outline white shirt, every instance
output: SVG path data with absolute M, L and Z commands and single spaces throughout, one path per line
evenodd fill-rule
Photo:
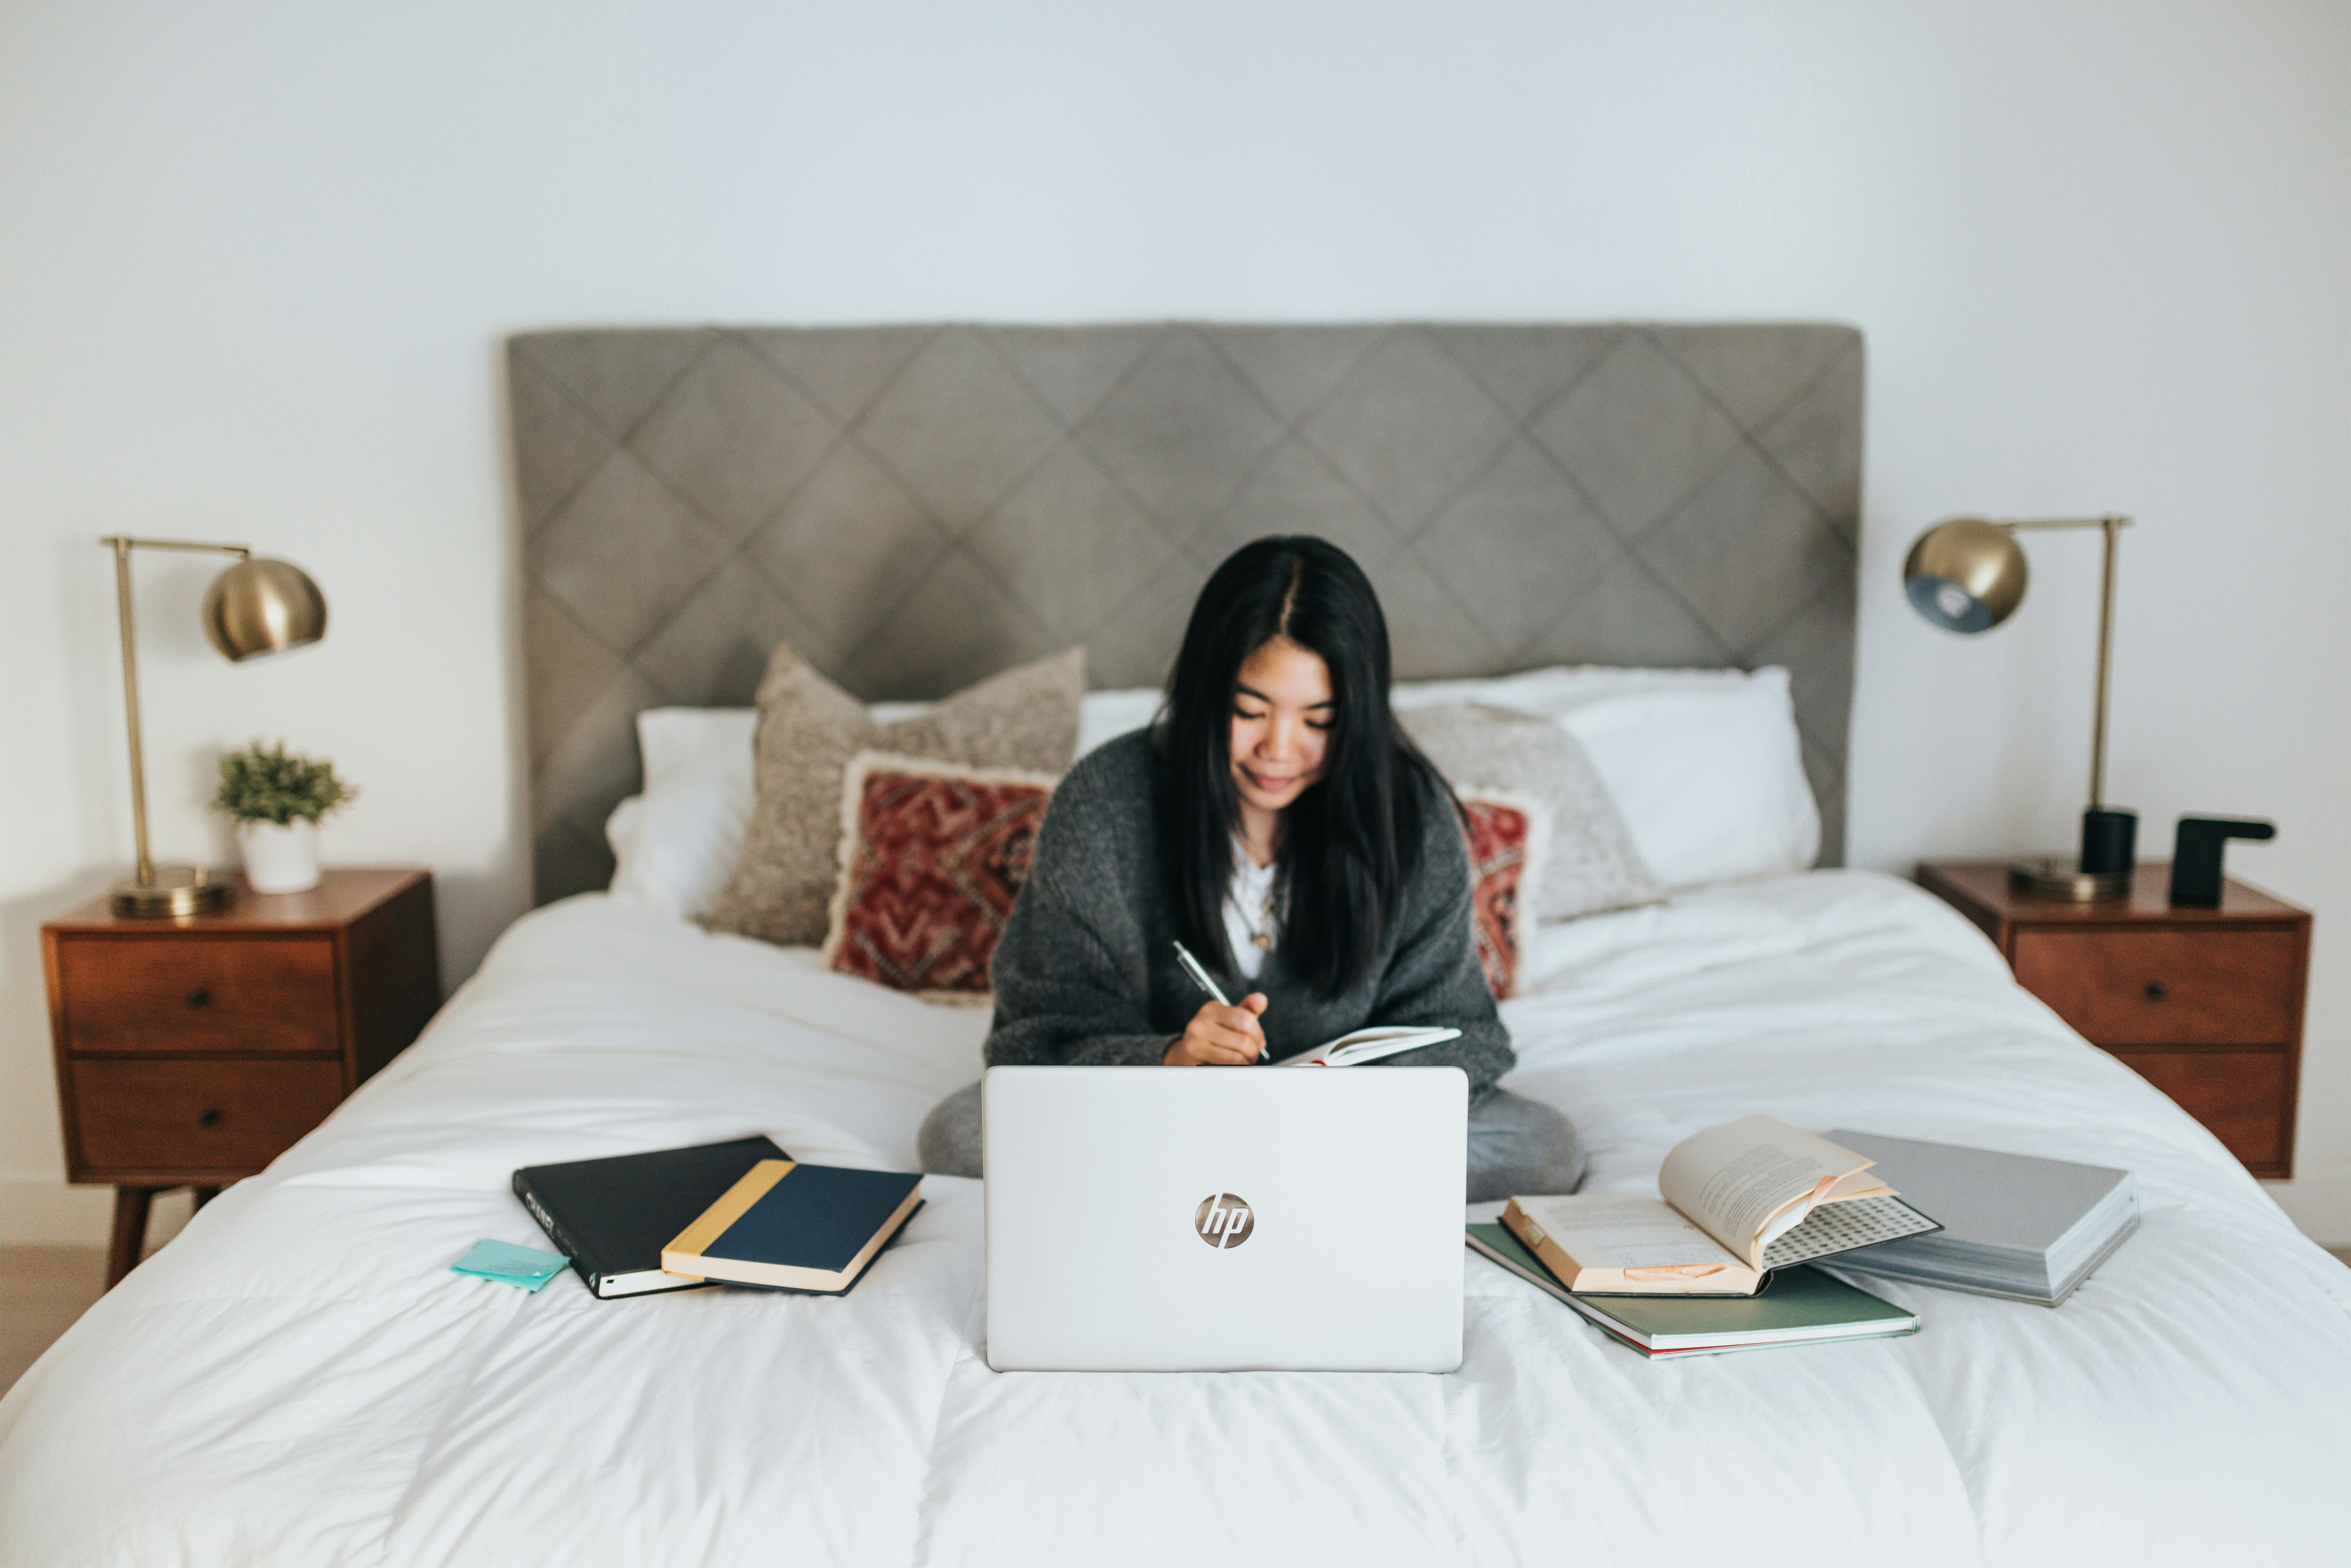
M 1255 979 L 1261 970 L 1266 950 L 1259 947 L 1254 938 L 1259 930 L 1271 931 L 1276 922 L 1266 914 L 1267 903 L 1274 890 L 1278 863 L 1260 868 L 1252 863 L 1243 844 L 1237 838 L 1234 844 L 1234 871 L 1223 909 L 1226 936 L 1235 967 L 1244 978 Z

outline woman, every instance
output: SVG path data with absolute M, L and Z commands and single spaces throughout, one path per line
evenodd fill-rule
M 1456 1027 L 1460 1038 L 1385 1060 L 1399 1065 L 1458 1065 L 1470 1079 L 1468 1192 L 1471 1201 L 1574 1189 L 1585 1161 L 1573 1128 L 1558 1112 L 1494 1086 L 1516 1061 L 1475 953 L 1470 917 L 1471 878 L 1456 803 L 1442 779 L 1400 732 L 1390 711 L 1389 636 L 1374 589 L 1350 556 L 1326 540 L 1303 536 L 1263 538 L 1235 552 L 1204 586 L 1188 624 L 1160 722 L 1109 743 L 1077 764 L 1057 789 L 992 964 L 997 1009 L 985 1052 L 988 1064 L 1237 1066 L 1290 1056 L 1369 1024 Z M 917 1143 L 925 1172 L 980 1175 L 979 1085 L 946 1099 L 925 1122 Z M 1238 1004 L 1209 1001 L 1177 965 L 1177 940 L 1200 958 Z

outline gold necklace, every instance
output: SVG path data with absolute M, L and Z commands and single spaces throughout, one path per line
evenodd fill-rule
M 1270 951 L 1274 939 L 1273 931 L 1279 879 L 1278 875 L 1269 885 L 1256 919 L 1249 922 L 1251 943 L 1260 951 Z
M 1252 945 L 1261 952 L 1270 951 L 1274 942 L 1273 929 L 1278 894 L 1280 879 L 1279 870 L 1274 869 L 1256 919 L 1248 922 Z M 1246 842 L 1237 839 L 1236 849 L 1242 858 L 1241 866 L 1253 869 L 1256 862 L 1249 857 Z

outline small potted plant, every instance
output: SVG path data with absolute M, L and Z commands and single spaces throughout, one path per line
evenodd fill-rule
M 233 820 L 244 855 L 249 885 L 259 894 L 303 892 L 319 885 L 320 877 L 316 834 L 318 820 L 355 798 L 358 791 L 337 778 L 331 762 L 288 755 L 282 741 L 268 748 L 256 740 L 250 747 L 223 755 L 214 808 Z

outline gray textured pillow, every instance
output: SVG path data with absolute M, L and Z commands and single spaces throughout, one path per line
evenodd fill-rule
M 1444 705 L 1397 715 L 1409 735 L 1458 792 L 1498 790 L 1530 796 L 1548 809 L 1552 829 L 1548 855 L 1534 894 L 1535 912 L 1540 918 L 1555 919 L 1657 901 L 1665 892 L 1640 857 L 1625 820 L 1579 743 L 1555 722 L 1484 705 Z
M 842 788 L 846 768 L 856 752 L 872 750 L 988 768 L 1017 769 L 1059 776 L 1072 763 L 1084 685 L 1084 650 L 1075 649 L 982 680 L 916 716 L 887 726 L 872 722 L 863 704 L 828 679 L 785 644 L 772 654 L 755 699 L 759 715 L 754 745 L 756 803 L 735 873 L 703 922 L 708 928 L 792 946 L 817 946 L 826 938 L 829 902 L 840 873 Z

